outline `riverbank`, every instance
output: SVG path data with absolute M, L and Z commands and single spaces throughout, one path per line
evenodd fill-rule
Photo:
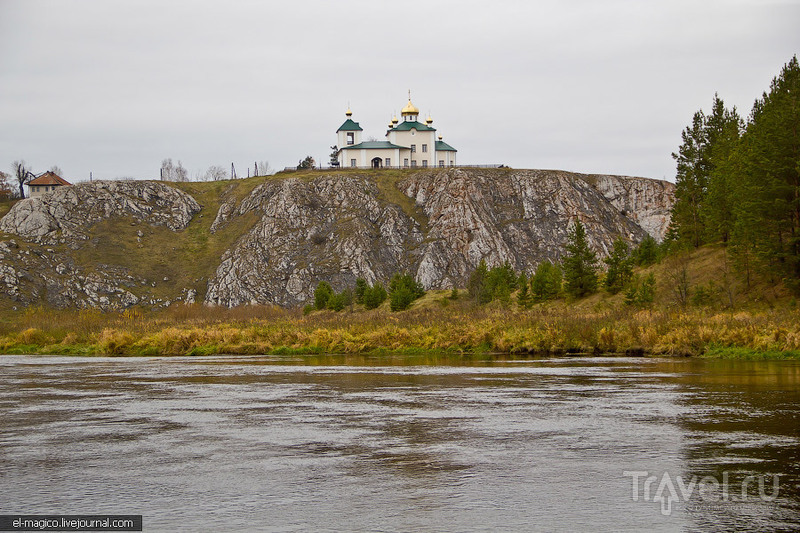
M 731 311 L 692 308 L 668 310 L 652 310 L 627 307 L 595 310 L 558 305 L 540 305 L 528 310 L 498 306 L 477 306 L 465 300 L 449 301 L 445 293 L 429 295 L 427 304 L 398 314 L 383 308 L 370 311 L 316 312 L 305 316 L 298 310 L 251 306 L 229 309 L 179 305 L 159 313 L 131 310 L 121 313 L 102 313 L 96 310 L 62 311 L 30 308 L 3 322 L 0 332 L 0 354 L 163 356 L 231 354 L 432 354 L 441 352 L 467 354 L 502 353 L 548 355 L 571 354 L 614 354 L 652 356 L 697 356 L 721 358 L 800 358 L 800 313 L 793 305 L 779 309 Z

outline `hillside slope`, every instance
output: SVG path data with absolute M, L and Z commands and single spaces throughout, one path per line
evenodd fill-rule
M 660 240 L 666 231 L 673 194 L 673 184 L 642 178 L 577 174 L 560 171 L 494 169 L 438 169 L 414 171 L 356 171 L 291 173 L 229 182 L 171 184 L 159 182 L 92 182 L 61 189 L 39 198 L 19 201 L 0 221 L 0 306 L 7 308 L 42 303 L 58 307 L 118 309 L 138 305 L 160 308 L 176 301 L 203 301 L 209 304 L 235 306 L 249 303 L 295 305 L 309 300 L 318 281 L 329 280 L 336 289 L 351 285 L 358 276 L 370 282 L 386 281 L 396 271 L 410 271 L 427 288 L 461 287 L 482 258 L 491 266 L 508 261 L 518 271 L 532 271 L 541 260 L 559 260 L 569 224 L 576 218 L 585 224 L 591 245 L 604 256 L 618 235 L 637 243 L 648 233 Z

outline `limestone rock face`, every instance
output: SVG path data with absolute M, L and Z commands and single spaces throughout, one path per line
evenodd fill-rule
M 146 181 L 98 181 L 58 188 L 54 191 L 39 197 L 19 201 L 0 222 L 0 231 L 41 243 L 50 244 L 80 241 L 88 239 L 86 228 L 95 222 L 115 216 L 128 215 L 153 225 L 163 225 L 173 230 L 186 228 L 193 215 L 202 208 L 190 195 L 160 182 Z
M 556 261 L 561 258 L 568 228 L 574 220 L 580 220 L 586 227 L 590 245 L 602 256 L 607 255 L 615 238 L 619 236 L 638 243 L 645 235 L 645 230 L 620 212 L 597 190 L 574 174 L 555 171 L 491 171 L 452 169 L 445 171 L 415 174 L 400 184 L 401 190 L 414 199 L 429 218 L 429 228 L 421 252 L 416 274 L 425 287 L 443 289 L 462 283 L 483 258 L 490 267 L 508 262 L 518 271 L 531 273 L 539 262 L 546 260 Z
M 140 303 L 155 307 L 163 305 L 164 300 L 150 294 L 151 281 L 131 274 L 127 265 L 91 264 L 77 264 L 68 250 L 78 250 L 87 245 L 94 223 L 124 215 L 152 226 L 163 226 L 174 231 L 184 229 L 201 206 L 189 195 L 164 183 L 143 181 L 99 181 L 60 188 L 40 197 L 21 200 L 0 221 L 0 232 L 17 236 L 26 241 L 28 246 L 20 247 L 14 240 L 0 241 L 0 294 L 12 301 L 25 305 L 44 302 L 57 308 L 98 308 L 104 310 L 123 309 Z
M 341 176 L 326 176 L 309 182 L 292 179 L 267 182 L 257 188 L 236 207 L 227 202 L 222 204 L 213 226 L 216 231 L 233 218 L 255 212 L 262 218 L 223 255 L 219 266 L 208 284 L 205 300 L 207 304 L 233 306 L 250 303 L 292 305 L 311 299 L 315 286 L 321 280 L 330 281 L 334 287 L 351 286 L 359 276 L 371 283 L 388 279 L 394 272 L 410 270 L 414 262 L 406 247 L 416 247 L 422 239 L 421 228 L 396 205 L 381 203 L 375 183 L 363 177 Z
M 578 174 L 561 171 L 494 169 L 422 169 L 407 173 L 376 172 L 288 175 L 231 182 L 226 189 L 187 184 L 184 189 L 199 192 L 214 207 L 203 208 L 190 194 L 163 182 L 97 182 L 62 188 L 38 198 L 19 201 L 0 222 L 0 308 L 44 303 L 57 307 L 123 309 L 131 306 L 162 307 L 178 301 L 227 306 L 250 304 L 299 305 L 313 300 L 313 290 L 320 281 L 328 281 L 337 292 L 353 285 L 359 276 L 370 283 L 387 282 L 395 272 L 409 272 L 428 289 L 462 287 L 482 259 L 491 267 L 507 262 L 517 271 L 532 273 L 542 260 L 560 261 L 569 228 L 578 219 L 585 225 L 590 246 L 603 258 L 619 236 L 635 245 L 648 234 L 662 240 L 668 225 L 675 187 L 670 183 L 642 178 Z M 96 225 L 117 217 L 127 217 L 115 225 Z M 121 252 L 107 249 L 122 245 Z
M 618 209 L 645 230 L 660 243 L 666 235 L 670 220 L 672 207 L 674 203 L 674 184 L 664 181 L 641 178 L 637 178 L 602 175 L 592 175 L 587 177 L 597 190 Z

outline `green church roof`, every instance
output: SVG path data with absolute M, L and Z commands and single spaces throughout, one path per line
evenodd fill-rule
M 342 149 L 403 149 L 408 150 L 409 148 L 396 145 L 388 141 L 365 141 L 358 144 L 349 146 L 342 147 Z
M 437 152 L 440 151 L 451 151 L 456 152 L 457 150 L 448 144 L 443 141 L 436 141 L 435 144 L 435 149 Z
M 352 119 L 348 118 L 340 127 L 337 131 L 363 131 L 357 122 L 354 122 Z
M 418 131 L 436 131 L 436 129 L 416 121 L 403 121 L 398 124 L 393 130 L 400 131 L 410 131 L 411 129 L 415 129 Z

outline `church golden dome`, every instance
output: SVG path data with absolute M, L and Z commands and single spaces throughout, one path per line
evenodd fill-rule
M 409 98 L 408 104 L 402 109 L 401 114 L 403 116 L 414 115 L 418 115 L 419 113 L 419 109 L 414 106 Z
M 348 106 L 347 112 L 346 110 L 346 115 L 347 117 L 351 117 L 353 113 L 352 112 L 350 108 Z
M 397 124 L 399 122 L 396 116 L 393 116 L 391 121 L 393 125 L 394 124 Z
M 431 116 L 429 115 L 426 120 L 426 124 L 430 125 L 431 124 L 433 123 L 433 120 Z

